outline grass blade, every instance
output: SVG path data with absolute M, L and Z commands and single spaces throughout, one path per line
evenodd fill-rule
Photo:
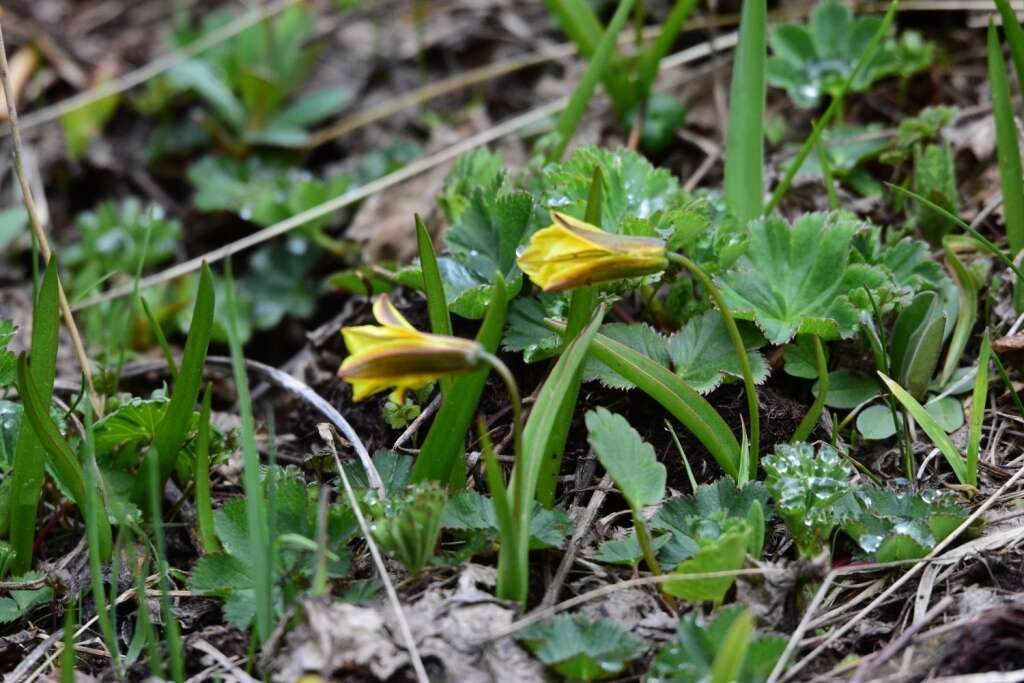
M 1003 198 L 1004 221 L 1011 252 L 1014 257 L 1024 248 L 1024 173 L 1021 165 L 1020 152 L 1012 108 L 1012 100 L 1006 67 L 996 28 L 990 17 L 987 37 L 988 71 L 992 92 L 992 103 L 995 122 L 999 172 Z
M 547 7 L 565 33 L 576 46 L 583 57 L 592 60 L 600 48 L 602 35 L 602 26 L 587 0 L 546 0 Z M 621 71 L 613 69 L 598 75 L 601 79 L 617 113 L 621 116 L 627 113 L 634 104 L 628 84 Z M 621 61 L 613 44 L 610 58 L 613 64 Z
M 587 68 L 576 87 L 566 108 L 559 117 L 554 128 L 557 139 L 547 154 L 547 161 L 555 161 L 561 159 L 584 114 L 598 82 L 611 60 L 619 34 L 627 22 L 634 0 L 621 0 L 612 19 L 596 47 Z
M 116 678 L 121 679 L 121 657 L 104 587 L 102 564 L 110 555 L 110 528 L 108 518 L 99 491 L 102 485 L 95 459 L 94 437 L 91 407 L 90 403 L 85 403 L 83 417 L 85 429 L 85 438 L 83 444 L 83 458 L 85 466 L 83 475 L 85 491 L 81 507 L 85 521 L 91 584 L 97 619 L 106 645 L 112 659 L 112 663 Z
M 979 352 L 977 370 L 972 396 L 971 409 L 967 447 L 967 465 L 968 484 L 976 487 L 981 434 L 986 402 L 988 395 L 989 362 L 991 354 L 991 343 L 989 331 L 986 329 Z
M 415 218 L 419 258 L 432 333 L 443 335 L 452 335 L 452 325 L 440 272 L 434 248 L 430 235 L 420 216 L 416 213 Z M 443 396 L 449 396 L 454 379 L 450 377 L 442 377 L 439 382 L 440 389 Z
M 766 0 L 744 0 L 730 92 L 728 125 L 725 154 L 725 201 L 727 209 L 743 224 L 761 215 L 763 206 L 764 120 L 766 93 Z
M 905 188 L 889 183 L 885 183 L 891 190 L 916 200 L 929 208 L 942 214 L 954 222 L 973 238 L 989 253 L 998 259 L 1004 266 L 1013 271 L 1020 280 L 1024 281 L 1024 272 L 997 246 L 959 217 L 924 197 Z
M 654 44 L 643 53 L 637 72 L 635 89 L 637 102 L 641 102 L 647 99 L 658 73 L 660 62 L 668 53 L 681 31 L 687 19 L 697 4 L 697 0 L 678 0 L 663 24 L 660 32 Z
M 10 543 L 16 554 L 12 562 L 11 570 L 16 576 L 31 570 L 39 501 L 45 478 L 46 451 L 34 429 L 21 429 L 18 434 L 14 454 L 11 487 L 10 522 Z M 43 277 L 33 310 L 33 324 L 31 336 L 31 367 L 23 381 L 19 380 L 19 387 L 25 387 L 30 382 L 44 405 L 48 406 L 52 397 L 59 337 L 58 273 L 56 260 L 51 259 Z
M 186 438 L 202 382 L 202 376 L 212 328 L 215 305 L 215 298 L 212 275 L 208 265 L 204 264 L 200 272 L 198 291 L 189 332 L 183 354 L 182 363 L 166 413 L 158 428 L 153 445 L 159 455 L 161 480 L 166 480 L 173 469 L 178 452 Z
M 996 4 L 1001 15 L 1003 28 L 1020 85 L 1020 90 L 1024 93 L 1024 34 L 1016 15 L 1008 0 L 996 0 Z
M 513 519 L 513 511 L 509 498 L 501 467 L 488 434 L 486 424 L 482 419 L 478 419 L 478 431 L 480 435 L 482 457 L 484 462 L 484 470 L 488 488 L 492 496 L 501 547 L 513 548 L 517 540 Z M 498 584 L 512 586 L 516 585 L 517 578 L 514 572 L 518 569 L 512 563 L 507 563 L 498 570 L 506 572 L 498 577 Z
M 152 331 L 168 365 L 168 369 L 172 382 L 177 382 L 178 369 L 169 344 L 159 322 L 153 313 L 146 299 L 140 296 L 138 299 Z
M 176 683 L 181 683 L 184 679 L 183 646 L 177 616 L 172 612 L 169 594 L 170 588 L 168 576 L 169 570 L 166 554 L 166 547 L 162 514 L 162 479 L 159 467 L 159 460 L 149 458 L 144 465 L 146 469 L 145 477 L 149 489 L 147 497 L 150 506 L 148 512 L 152 529 L 154 546 L 156 550 L 156 567 L 159 580 L 159 598 L 161 613 L 164 622 L 168 653 L 172 677 Z
M 944 387 L 952 376 L 958 365 L 969 340 L 971 332 L 977 320 L 978 298 L 981 283 L 966 267 L 956 253 L 955 246 L 961 245 L 976 246 L 976 242 L 969 237 L 947 235 L 943 240 L 943 250 L 954 276 L 959 292 L 959 303 L 957 319 L 950 341 L 939 379 L 940 386 Z
M 411 479 L 414 483 L 429 480 L 452 483 L 457 489 L 465 485 L 465 476 L 458 476 L 460 463 L 464 474 L 463 452 L 466 437 L 490 371 L 487 366 L 454 379 L 452 391 L 442 399 L 442 404 L 422 445 L 412 470 Z M 493 289 L 491 303 L 475 339 L 490 353 L 496 352 L 501 340 L 507 313 L 507 293 L 503 278 L 498 274 Z
M 220 551 L 221 547 L 215 532 L 211 492 L 210 473 L 210 428 L 212 384 L 208 383 L 204 393 L 199 421 L 195 471 L 195 500 L 200 539 L 205 553 L 215 553 Z
M 256 633 L 261 642 L 269 638 L 273 625 L 271 562 L 268 513 L 260 473 L 260 458 L 256 438 L 256 432 L 244 356 L 238 330 L 238 317 L 235 290 L 229 262 L 226 271 L 226 301 L 228 312 L 228 337 L 241 423 L 240 433 L 243 456 L 243 486 L 245 491 L 249 541 L 252 555 L 249 559 L 252 570 L 256 610 Z
M 971 485 L 967 464 L 951 439 L 942 428 L 920 403 L 898 384 L 882 372 L 878 372 L 880 377 L 893 395 L 904 407 L 942 453 L 953 470 L 959 482 L 967 485 Z

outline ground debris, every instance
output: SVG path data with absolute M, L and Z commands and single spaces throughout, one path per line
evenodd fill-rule
M 487 683 L 493 681 L 544 681 L 543 668 L 510 639 L 488 642 L 492 635 L 504 630 L 512 623 L 516 612 L 477 585 L 494 585 L 494 569 L 471 564 L 461 574 L 454 589 L 431 588 L 417 601 L 405 606 L 405 614 L 424 662 L 434 679 L 463 683 Z M 409 659 L 398 632 L 397 620 L 389 607 L 362 607 L 345 603 L 309 600 L 302 606 L 306 624 L 296 628 L 287 636 L 284 651 L 272 669 L 275 681 L 295 681 L 305 674 L 316 673 L 328 679 L 354 674 L 367 675 L 385 681 L 408 666 Z

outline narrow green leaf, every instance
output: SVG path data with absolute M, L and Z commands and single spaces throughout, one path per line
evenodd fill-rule
M 555 129 L 558 139 L 547 154 L 547 161 L 553 161 L 561 159 L 585 112 L 599 79 L 611 61 L 617 38 L 626 23 L 634 0 L 620 0 L 617 10 L 595 49 L 587 68 L 573 92 L 568 105 L 556 122 Z
M 452 476 L 460 464 L 464 467 L 462 458 L 465 440 L 489 373 L 490 367 L 483 367 L 479 369 L 456 378 L 448 395 L 443 397 L 441 406 L 422 445 L 412 471 L 411 479 L 413 483 L 429 480 L 450 482 L 458 488 L 464 486 L 465 478 Z M 476 337 L 477 341 L 490 353 L 495 353 L 500 343 L 508 309 L 507 293 L 503 277 L 499 275 L 496 279 L 489 308 Z
M 560 470 L 575 408 L 581 387 L 583 371 L 582 367 L 572 386 L 567 389 L 560 407 L 558 417 L 549 436 L 538 481 L 536 497 L 543 507 L 549 508 L 553 505 L 557 480 Z M 587 325 L 598 303 L 598 289 L 594 287 L 579 287 L 571 293 L 566 329 L 562 336 L 564 346 L 576 338 Z M 602 215 L 604 199 L 602 170 L 600 165 L 595 165 L 591 177 L 584 220 L 597 227 L 602 227 Z
M 442 280 L 433 244 L 429 233 L 420 216 L 416 213 L 415 220 L 420 264 L 432 333 L 442 335 L 452 335 L 452 325 Z M 451 389 L 454 378 L 448 377 L 442 377 L 439 383 L 442 395 L 447 395 Z
M 986 328 L 980 349 L 977 364 L 977 373 L 972 396 L 967 449 L 967 459 L 966 466 L 968 479 L 967 483 L 973 486 L 977 486 L 977 474 L 982 426 L 988 394 L 989 360 L 991 355 L 991 341 L 989 332 Z
M 241 421 L 240 433 L 243 456 L 243 480 L 250 555 L 247 559 L 252 570 L 256 615 L 257 636 L 261 642 L 269 638 L 273 627 L 272 586 L 269 518 L 266 499 L 260 476 L 260 457 L 256 439 L 256 431 L 243 351 L 239 335 L 238 315 L 234 283 L 231 273 L 229 260 L 226 275 L 226 301 L 228 312 L 228 337 Z M 205 273 L 212 289 L 212 278 L 207 267 Z M 182 377 L 186 376 L 187 362 L 182 369 Z M 212 305 L 212 290 L 208 296 Z
M 740 445 L 728 425 L 711 405 L 680 378 L 669 370 L 646 356 L 622 344 L 602 335 L 596 335 L 590 349 L 593 356 L 624 377 L 657 401 L 701 442 L 724 471 L 735 479 L 739 473 Z
M 1024 93 L 1024 33 L 1015 13 L 1008 0 L 996 0 L 996 4 L 1001 15 L 1003 28 L 1010 51 L 1020 85 L 1020 90 Z
M 439 269 L 433 244 L 429 232 L 418 213 L 415 218 L 419 256 L 432 332 L 441 335 L 452 335 L 452 325 L 444 293 L 443 283 Z
M 221 548 L 215 533 L 210 482 L 210 429 L 212 385 L 208 383 L 203 396 L 198 429 L 198 441 L 196 449 L 195 480 L 195 499 L 199 532 L 205 554 L 220 552 Z
M 737 680 L 746 658 L 754 625 L 753 615 L 748 611 L 744 610 L 736 616 L 726 633 L 715 657 L 711 672 L 710 683 L 732 683 Z
M 939 380 L 940 386 L 945 387 L 957 368 L 970 337 L 971 332 L 977 320 L 978 298 L 981 283 L 967 268 L 960 259 L 954 246 L 961 244 L 977 246 L 976 241 L 969 237 L 947 235 L 943 240 L 943 251 L 952 270 L 959 292 L 959 299 L 957 321 L 952 334 Z
M 652 86 L 657 76 L 660 62 L 668 53 L 681 31 L 685 22 L 697 4 L 697 0 L 678 0 L 663 24 L 660 32 L 655 42 L 642 54 L 636 77 L 636 88 L 637 102 L 643 102 L 648 98 Z
M 16 442 L 11 476 L 10 541 L 16 554 L 9 570 L 16 576 L 31 570 L 39 500 L 45 477 L 45 449 L 34 429 L 20 429 Z M 59 342 L 59 310 L 58 301 L 59 279 L 56 259 L 51 260 L 45 271 L 33 311 L 33 323 L 31 339 L 31 367 L 24 380 L 19 379 L 19 387 L 25 387 L 30 381 L 43 406 L 48 406 L 51 400 L 56 369 L 56 359 Z
M 725 155 L 725 205 L 742 224 L 761 216 L 763 205 L 764 126 L 766 93 L 766 0 L 744 0 L 729 99 L 729 117 Z
M 551 433 L 566 392 L 577 382 L 591 344 L 601 323 L 604 311 L 603 306 L 598 309 L 591 322 L 560 356 L 537 396 L 523 433 L 523 450 L 515 467 L 510 494 L 513 501 L 514 517 L 518 538 L 514 548 L 502 548 L 499 557 L 499 576 L 507 562 L 518 568 L 515 585 L 498 586 L 498 594 L 502 598 L 525 602 L 528 590 L 529 523 L 539 476 Z
M 85 475 L 76 455 L 67 444 L 40 398 L 35 386 L 31 383 L 27 357 L 23 354 L 19 357 L 18 366 L 19 387 L 21 387 L 25 418 L 48 455 L 51 467 L 60 484 L 69 492 L 79 509 L 85 513 L 88 499 L 88 489 Z M 107 515 L 104 510 L 98 517 L 99 551 L 103 558 L 109 557 L 112 545 L 112 533 Z
M 587 0 L 546 0 L 547 7 L 565 33 L 576 46 L 582 56 L 592 61 L 600 49 L 602 36 L 602 25 Z M 631 108 L 633 102 L 630 96 L 629 86 L 622 70 L 609 68 L 606 72 L 598 74 L 618 114 L 623 115 Z M 618 63 L 620 59 L 613 45 L 610 60 L 613 64 Z
M 1015 257 L 1024 246 L 1024 177 L 1012 107 L 1012 99 L 1005 62 L 994 23 L 990 18 L 987 37 L 988 69 L 996 131 L 998 164 L 1003 198 L 1003 210 L 1006 230 L 1011 252 Z
M 164 481 L 170 474 L 182 445 L 186 438 L 198 397 L 213 323 L 215 300 L 213 278 L 208 265 L 204 263 L 200 272 L 198 291 L 190 328 L 183 354 L 182 363 L 167 410 L 154 439 L 154 447 L 159 456 L 161 477 Z
M 953 470 L 959 482 L 963 484 L 970 484 L 966 463 L 952 440 L 937 422 L 919 402 L 902 387 L 883 373 L 879 372 L 880 377 L 894 396 L 904 407 L 942 453 Z

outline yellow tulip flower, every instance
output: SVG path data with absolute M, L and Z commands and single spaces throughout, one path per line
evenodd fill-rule
M 665 242 L 657 238 L 616 235 L 605 232 L 590 224 L 558 212 L 552 212 L 555 223 L 533 234 L 527 247 L 519 256 L 517 261 L 521 270 L 545 291 L 560 291 L 605 282 L 655 273 L 665 269 L 668 263 Z
M 414 328 L 394 306 L 386 295 L 382 295 L 373 304 L 373 314 L 379 325 L 365 325 L 342 328 L 341 332 L 350 355 L 344 360 L 339 369 L 338 376 L 353 386 L 353 401 L 358 401 L 395 386 L 390 399 L 401 405 L 407 391 L 420 389 L 442 376 L 475 369 L 480 364 L 482 348 L 476 341 L 454 337 L 425 333 Z

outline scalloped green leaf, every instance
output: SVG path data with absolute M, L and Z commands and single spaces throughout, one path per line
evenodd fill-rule
M 798 219 L 791 228 L 783 218 L 771 217 L 750 223 L 750 240 L 747 250 L 734 267 L 720 276 L 717 281 L 727 303 L 736 317 L 754 320 L 772 344 L 786 343 L 799 333 L 814 334 L 826 340 L 850 336 L 855 332 L 858 321 L 857 311 L 846 295 L 855 287 L 860 287 L 863 273 L 848 270 L 851 238 L 860 224 L 849 213 L 833 212 L 808 214 Z

